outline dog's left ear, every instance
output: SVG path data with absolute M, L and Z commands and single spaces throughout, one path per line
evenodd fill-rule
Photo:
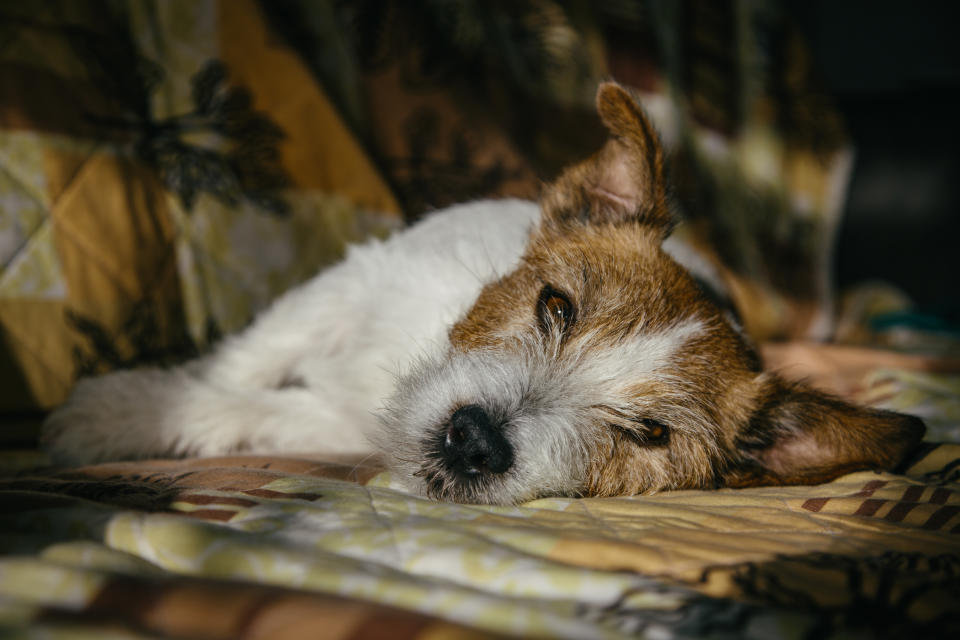
M 664 174 L 663 153 L 656 133 L 643 111 L 629 94 L 617 84 L 609 82 L 600 85 L 596 98 L 598 114 L 612 137 L 599 152 L 587 160 L 564 171 L 558 179 L 546 187 L 540 199 L 545 224 L 562 227 L 571 224 L 619 224 L 631 222 L 644 224 L 656 229 L 664 239 L 672 229 L 673 220 L 668 203 Z
M 769 374 L 763 374 L 758 378 L 759 388 L 758 404 L 746 429 L 737 436 L 736 444 L 741 460 L 726 473 L 724 484 L 731 487 L 782 485 L 819 484 L 856 470 L 875 469 L 892 469 L 901 463 L 921 441 L 926 428 L 919 418 L 890 411 L 859 407 L 802 385 L 788 382 Z

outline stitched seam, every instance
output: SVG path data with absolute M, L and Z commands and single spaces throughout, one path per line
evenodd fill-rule
M 33 250 L 33 246 L 39 242 L 38 236 L 52 223 L 48 215 L 42 219 L 35 229 L 30 234 L 8 262 L 0 267 L 0 290 L 9 283 L 13 273 L 19 265 L 17 261 L 29 259 L 29 253 Z M 0 292 L 0 299 L 14 299 L 21 296 L 13 295 L 7 295 Z M 58 274 L 60 280 L 63 280 L 62 267 Z M 52 228 L 50 234 L 52 239 Z
M 14 170 L 9 162 L 5 162 L 0 166 L 4 171 L 14 182 L 22 187 L 24 191 L 28 192 L 33 199 L 43 204 L 45 194 L 42 190 L 36 189 L 20 174 Z M 49 209 L 49 205 L 44 207 Z
M 9 266 L 14 262 L 29 245 L 31 241 L 44 223 L 49 220 L 51 214 L 50 210 L 37 195 L 23 180 L 10 171 L 8 167 L 4 165 L 0 165 L 0 169 L 17 185 L 21 188 L 23 193 L 27 195 L 31 200 L 42 208 L 44 215 L 41 220 L 28 234 L 12 254 L 10 259 L 6 261 L 0 266 L 0 270 L 6 271 Z

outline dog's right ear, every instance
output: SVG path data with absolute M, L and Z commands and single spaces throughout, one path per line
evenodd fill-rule
M 600 151 L 586 161 L 565 170 L 558 179 L 545 188 L 540 200 L 545 225 L 559 227 L 580 224 L 611 224 L 638 223 L 651 226 L 664 238 L 670 233 L 673 225 L 665 186 L 663 153 L 656 133 L 643 111 L 629 94 L 617 84 L 608 82 L 600 85 L 596 99 L 598 114 L 612 137 Z

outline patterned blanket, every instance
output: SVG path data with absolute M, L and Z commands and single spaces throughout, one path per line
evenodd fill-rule
M 863 633 L 871 637 L 928 637 L 960 627 L 960 445 L 929 445 L 902 475 L 861 471 L 821 486 L 709 491 L 678 491 L 643 497 L 607 499 L 544 499 L 508 507 L 445 504 L 413 497 L 392 487 L 389 474 L 372 465 L 327 464 L 306 458 L 246 457 L 106 464 L 65 471 L 27 474 L 3 480 L 0 574 L 0 633 L 100 637 L 298 637 L 315 634 L 336 638 L 380 637 L 413 638 L 470 634 L 575 638 L 613 638 L 644 634 L 653 637 L 795 637 Z

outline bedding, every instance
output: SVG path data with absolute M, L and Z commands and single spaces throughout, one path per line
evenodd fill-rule
M 901 474 L 859 472 L 822 486 L 674 492 L 616 499 L 543 499 L 516 506 L 477 506 L 433 502 L 400 492 L 374 464 L 325 463 L 309 457 L 247 457 L 117 463 L 7 478 L 1 483 L 0 633 L 100 637 L 377 637 L 376 628 L 392 637 L 512 636 L 577 638 L 656 637 L 835 637 L 860 634 L 870 637 L 930 636 L 960 632 L 960 445 L 930 445 Z
M 275 296 L 341 258 L 348 243 L 387 233 L 401 222 L 399 206 L 375 166 L 295 52 L 273 38 L 254 2 L 105 2 L 61 0 L 43 4 L 3 3 L 0 7 L 0 269 L 0 412 L 40 412 L 61 403 L 77 377 L 147 362 L 171 362 L 197 353 L 220 335 L 240 329 Z M 0 443 L 9 431 L 0 424 Z
M 623 498 L 546 498 L 511 507 L 439 503 L 404 493 L 374 459 L 333 461 L 322 456 L 250 456 L 109 463 L 73 469 L 44 468 L 42 454 L 6 455 L 0 490 L 0 634 L 52 637 L 241 637 L 422 638 L 449 637 L 656 638 L 949 637 L 960 630 L 960 444 L 927 442 L 897 472 L 856 472 L 819 486 L 679 491 Z M 933 440 L 950 439 L 960 423 L 960 378 L 952 361 L 833 346 L 773 345 L 763 351 L 774 364 L 783 358 L 821 387 L 835 385 L 875 404 L 926 416 Z

